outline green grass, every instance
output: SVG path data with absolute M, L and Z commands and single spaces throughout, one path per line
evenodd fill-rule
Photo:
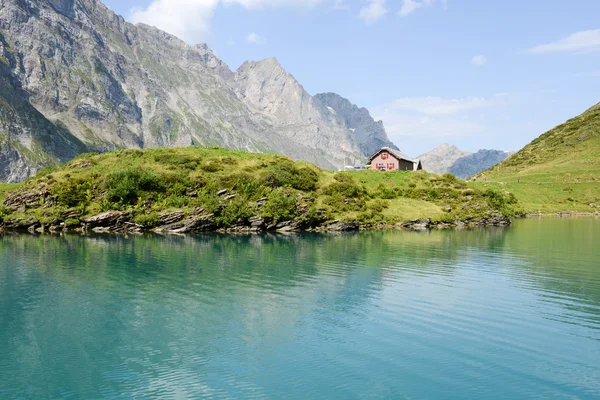
M 480 174 L 480 177 L 485 176 L 489 187 L 510 191 L 516 195 L 526 212 L 552 213 L 564 211 L 583 212 L 597 212 L 597 207 L 589 207 L 592 203 L 596 205 L 600 202 L 600 103 L 580 115 L 540 136 L 520 151 L 496 166 Z M 474 187 L 481 188 L 484 183 L 478 183 Z
M 513 193 L 517 198 L 524 211 L 528 213 L 536 213 L 549 214 L 562 212 L 583 213 L 591 213 L 600 212 L 600 183 L 559 183 L 555 182 L 547 183 L 537 183 L 524 181 L 522 180 L 520 184 L 515 182 L 509 183 L 488 182 L 483 184 L 482 182 L 469 184 L 472 186 L 481 190 L 486 188 L 490 188 L 501 191 L 507 191 Z
M 310 218 L 325 221 L 358 221 L 364 225 L 379 223 L 395 223 L 427 218 L 437 221 L 449 222 L 487 217 L 498 212 L 508 216 L 516 215 L 514 198 L 501 192 L 473 189 L 451 175 L 440 176 L 423 172 L 397 172 L 357 171 L 337 173 L 320 169 L 312 164 L 275 155 L 259 154 L 213 148 L 192 147 L 172 149 L 125 150 L 102 154 L 85 154 L 58 169 L 48 168 L 19 186 L 0 186 L 0 196 L 4 197 L 11 190 L 51 194 L 39 199 L 39 206 L 29 208 L 23 216 L 41 219 L 52 219 L 68 211 L 71 219 L 82 219 L 109 210 L 129 211 L 136 222 L 149 229 L 157 225 L 160 213 L 166 210 L 181 210 L 188 214 L 196 209 L 203 209 L 214 215 L 218 226 L 224 228 L 246 221 L 249 217 L 260 216 L 282 221 Z M 218 193 L 225 189 L 234 196 L 230 199 Z M 6 217 L 16 217 L 16 210 L 12 210 Z
M 16 190 L 22 186 L 22 184 L 12 184 L 0 183 L 0 203 L 4 202 L 5 199 L 7 194 L 8 193 L 12 191 Z

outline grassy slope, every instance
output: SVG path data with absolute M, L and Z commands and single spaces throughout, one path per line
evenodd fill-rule
M 82 155 L 58 170 L 42 172 L 16 188 L 17 192 L 49 192 L 53 194 L 26 210 L 0 209 L 6 219 L 28 217 L 49 221 L 58 218 L 68 210 L 76 211 L 80 220 L 107 210 L 131 211 L 136 217 L 135 221 L 149 228 L 156 226 L 159 213 L 168 210 L 182 210 L 189 213 L 195 208 L 202 208 L 215 215 L 219 226 L 228 227 L 244 221 L 251 216 L 258 215 L 284 221 L 300 217 L 300 209 L 307 215 L 325 215 L 327 220 L 358 221 L 364 224 L 381 222 L 394 223 L 426 218 L 447 222 L 485 217 L 499 209 L 506 215 L 514 213 L 509 197 L 499 193 L 474 190 L 451 176 L 442 176 L 419 172 L 396 172 L 358 171 L 339 173 L 322 170 L 309 163 L 293 161 L 285 157 L 219 149 L 195 148 L 126 150 L 97 155 Z M 231 200 L 217 194 L 222 188 L 238 195 Z M 266 205 L 262 208 L 256 206 L 258 199 L 267 198 Z M 296 201 L 300 193 L 302 200 Z
M 475 187 L 483 187 L 502 188 L 515 194 L 526 211 L 547 213 L 563 211 L 592 212 L 599 210 L 600 200 L 600 103 L 578 116 L 542 135 L 513 156 L 487 171 L 479 175 L 486 176 L 488 183 L 477 183 Z M 521 182 L 517 185 L 517 178 L 521 178 Z

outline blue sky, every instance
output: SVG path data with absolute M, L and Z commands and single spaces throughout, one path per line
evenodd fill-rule
M 360 106 L 368 107 L 375 118 L 383 120 L 391 139 L 406 153 L 416 156 L 444 143 L 454 144 L 466 150 L 490 149 L 517 150 L 545 131 L 584 111 L 600 101 L 600 2 L 596 0 L 502 0 L 129 0 L 104 0 L 107 5 L 132 22 L 143 21 L 173 33 L 191 43 L 206 42 L 234 70 L 245 60 L 257 60 L 273 56 L 313 94 L 330 91 L 341 94 Z

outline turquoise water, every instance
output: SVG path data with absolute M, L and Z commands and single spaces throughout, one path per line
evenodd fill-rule
M 523 220 L 510 228 L 422 233 L 402 232 L 376 232 L 337 235 L 149 237 L 126 238 L 121 236 L 63 237 L 17 235 L 0 237 L 0 399 L 186 398 L 311 399 L 391 398 L 396 399 L 470 399 L 600 398 L 600 218 Z

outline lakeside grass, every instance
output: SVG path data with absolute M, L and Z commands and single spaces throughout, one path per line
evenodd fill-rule
M 519 204 L 526 213 L 535 214 L 540 213 L 544 214 L 565 213 L 591 213 L 600 212 L 600 182 L 547 182 L 543 183 L 527 182 L 516 183 L 516 181 L 512 183 L 489 182 L 485 183 L 481 182 L 475 183 L 469 185 L 482 191 L 488 188 L 496 190 L 502 190 L 511 192 L 518 198 Z
M 473 188 L 451 175 L 441 176 L 425 172 L 399 171 L 384 173 L 370 170 L 342 172 L 325 171 L 307 162 L 295 161 L 283 156 L 250 153 L 213 148 L 190 147 L 170 149 L 124 150 L 101 154 L 87 154 L 80 156 L 58 169 L 47 168 L 22 184 L 14 186 L 5 185 L 0 188 L 0 196 L 10 196 L 12 207 L 3 206 L 0 216 L 6 219 L 32 218 L 48 224 L 63 220 L 67 214 L 72 225 L 103 212 L 114 210 L 128 212 L 136 223 L 150 230 L 160 223 L 161 214 L 168 211 L 182 211 L 187 215 L 201 210 L 215 216 L 217 227 L 224 228 L 246 223 L 249 218 L 257 216 L 278 221 L 310 219 L 322 223 L 328 221 L 353 221 L 365 225 L 383 223 L 390 224 L 428 218 L 437 222 L 471 221 L 496 215 L 512 216 L 517 214 L 515 197 L 503 191 Z M 30 197 L 29 204 L 15 207 L 24 194 Z

